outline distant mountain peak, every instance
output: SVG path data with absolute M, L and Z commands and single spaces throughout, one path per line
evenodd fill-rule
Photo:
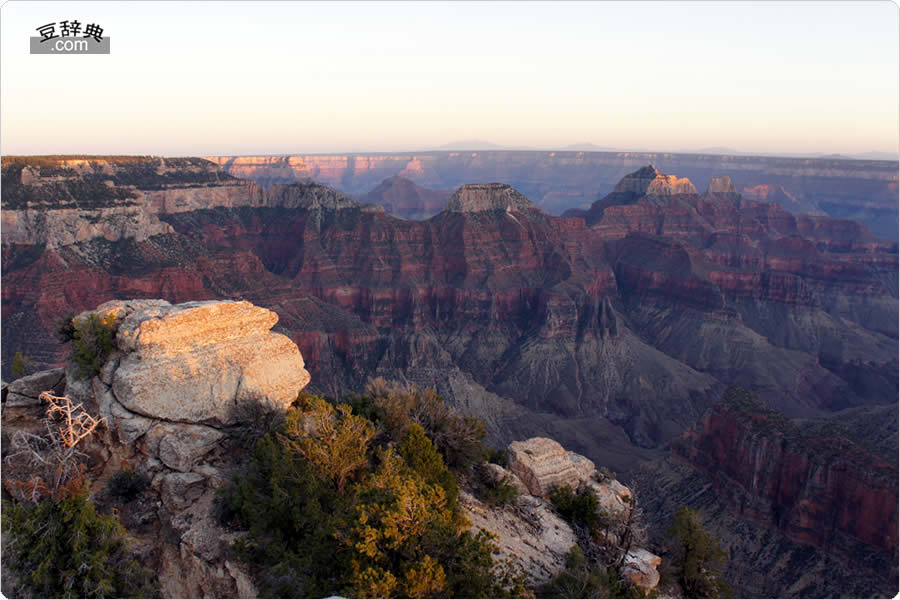
M 510 210 L 521 212 L 531 211 L 536 212 L 541 212 L 539 208 L 510 185 L 498 183 L 489 183 L 487 184 L 467 184 L 460 187 L 453 195 L 447 205 L 447 210 L 451 212 L 470 212 L 505 211 Z
M 665 196 L 679 194 L 698 194 L 696 189 L 688 178 L 678 178 L 674 175 L 666 175 L 659 172 L 653 164 L 649 165 L 625 176 L 616 186 L 614 190 L 615 193 L 633 193 L 639 196 L 652 195 Z

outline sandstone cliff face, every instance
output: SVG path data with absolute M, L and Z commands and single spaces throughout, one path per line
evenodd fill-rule
M 49 248 L 58 248 L 96 239 L 144 241 L 156 235 L 172 233 L 171 227 L 160 220 L 159 216 L 207 209 L 271 206 L 312 209 L 354 205 L 353 201 L 342 194 L 315 184 L 301 183 L 267 190 L 251 182 L 236 180 L 203 159 L 160 159 L 121 157 L 86 159 L 40 159 L 38 164 L 27 166 L 29 159 L 4 158 L 2 221 L 4 244 L 44 244 Z
M 144 562 L 156 572 L 162 597 L 255 597 L 257 591 L 242 564 L 230 560 L 229 546 L 242 535 L 222 527 L 213 516 L 215 493 L 247 457 L 234 451 L 233 435 L 250 412 L 240 410 L 252 404 L 285 410 L 310 380 L 296 347 L 283 336 L 269 332 L 277 320 L 276 314 L 245 302 L 190 302 L 174 306 L 163 300 L 116 300 L 73 318 L 78 328 L 93 314 L 115 329 L 115 347 L 95 377 L 83 380 L 74 370 L 54 369 L 16 380 L 9 385 L 3 399 L 3 425 L 6 432 L 39 426 L 43 407 L 37 397 L 44 390 L 67 395 L 104 419 L 105 426 L 87 441 L 94 498 L 103 504 L 109 493 L 103 491 L 111 474 L 125 467 L 150 479 L 149 491 L 116 508 Z M 580 541 L 570 525 L 559 517 L 545 496 L 552 484 L 596 490 L 604 516 L 621 502 L 630 503 L 630 491 L 615 480 L 600 477 L 592 462 L 548 439 L 536 438 L 509 445 L 512 473 L 496 465 L 485 465 L 501 481 L 517 482 L 522 494 L 505 507 L 490 507 L 463 491 L 459 502 L 471 527 L 495 534 L 500 558 L 511 561 L 532 588 L 544 584 L 565 569 L 565 554 Z M 624 561 L 623 575 L 648 592 L 659 583 L 659 557 L 642 548 L 633 548 Z M 16 495 L 18 490 L 7 477 L 3 481 L 6 492 Z M 519 473 L 537 492 L 533 494 L 513 473 Z M 236 374 L 237 385 L 222 385 L 232 374 Z M 185 367 L 191 376 L 183 377 Z
M 242 302 L 210 302 L 173 305 L 161 300 L 111 301 L 97 308 L 98 315 L 115 317 L 116 347 L 97 376 L 89 380 L 80 379 L 73 370 L 67 373 L 65 393 L 106 418 L 107 428 L 101 441 L 103 460 L 92 466 L 95 492 L 102 490 L 109 475 L 126 466 L 148 477 L 155 502 L 145 501 L 138 506 L 124 507 L 121 516 L 140 549 L 158 574 L 162 594 L 166 597 L 250 597 L 256 595 L 248 574 L 228 559 L 228 548 L 237 536 L 221 527 L 212 516 L 215 490 L 226 482 L 242 459 L 229 454 L 226 439 L 242 407 L 255 402 L 283 408 L 289 405 L 310 379 L 297 348 L 288 338 L 268 331 L 278 319 L 273 312 Z M 4 407 L 4 426 L 9 422 Z
M 589 480 L 594 470 L 594 463 L 579 455 L 568 453 L 557 441 L 547 438 L 532 438 L 525 441 L 511 443 L 508 450 L 509 470 L 519 478 L 534 496 L 548 496 L 554 487 L 568 486 L 574 490 Z

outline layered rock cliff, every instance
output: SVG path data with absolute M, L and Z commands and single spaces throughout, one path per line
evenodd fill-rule
M 84 310 L 117 296 L 162 297 L 174 302 L 243 297 L 280 314 L 279 326 L 310 360 L 317 388 L 333 394 L 360 387 L 374 374 L 436 387 L 455 403 L 486 420 L 495 444 L 542 433 L 621 471 L 693 423 L 728 384 L 749 385 L 790 416 L 811 416 L 853 405 L 892 401 L 896 396 L 897 252 L 852 222 L 794 216 L 774 206 L 742 199 L 723 178 L 715 181 L 703 196 L 654 169 L 643 169 L 623 183 L 627 204 L 608 203 L 596 220 L 548 217 L 508 185 L 461 187 L 451 208 L 424 222 L 401 221 L 317 184 L 262 187 L 226 180 L 227 199 L 180 203 L 175 200 L 193 190 L 217 189 L 211 180 L 200 188 L 147 190 L 161 199 L 139 207 L 172 231 L 142 239 L 114 234 L 55 247 L 5 242 L 3 256 L 4 365 L 16 351 L 24 351 L 40 366 L 59 364 L 60 356 L 52 336 L 55 320 L 70 310 Z M 35 166 L 23 188 L 32 194 L 43 185 L 43 167 Z M 146 193 L 128 183 L 122 193 Z M 67 210 L 49 203 L 41 211 Z
M 762 597 L 820 597 L 834 595 L 836 590 L 859 597 L 891 595 L 897 589 L 898 503 L 896 405 L 855 409 L 821 420 L 791 422 L 745 390 L 733 389 L 692 428 L 671 444 L 669 459 L 643 466 L 637 475 L 650 523 L 665 521 L 683 503 L 699 509 L 716 535 L 724 540 L 730 552 L 730 579 L 742 595 Z M 657 527 L 656 540 L 665 534 Z M 769 573 L 769 578 L 759 578 L 761 572 Z
M 713 177 L 729 175 L 738 190 L 747 190 L 748 197 L 783 203 L 784 208 L 796 212 L 852 219 L 864 223 L 880 237 L 896 241 L 898 233 L 898 167 L 896 161 L 843 160 L 824 158 L 815 159 L 639 152 L 526 151 L 489 151 L 410 152 L 403 154 L 208 157 L 232 175 L 257 181 L 265 185 L 312 179 L 352 194 L 362 194 L 374 188 L 384 179 L 398 175 L 410 179 L 420 186 L 433 189 L 453 189 L 470 182 L 500 181 L 513 186 L 551 214 L 560 214 L 571 208 L 587 208 L 594 201 L 610 192 L 624 176 L 649 163 L 668 173 L 676 173 L 691 180 L 698 189 L 705 189 Z M 753 189 L 759 186 L 773 189 L 774 195 L 761 196 Z

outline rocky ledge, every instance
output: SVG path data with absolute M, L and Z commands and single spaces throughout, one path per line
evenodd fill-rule
M 488 507 L 470 494 L 462 493 L 460 498 L 467 517 L 475 528 L 488 531 L 496 536 L 502 559 L 510 559 L 534 586 L 544 583 L 565 569 L 565 555 L 579 540 L 571 525 L 559 517 L 547 497 L 555 488 L 568 486 L 574 491 L 592 493 L 598 500 L 597 513 L 605 520 L 613 522 L 624 515 L 633 501 L 632 491 L 614 478 L 602 474 L 594 468 L 594 463 L 579 454 L 567 451 L 557 442 L 548 438 L 537 437 L 511 443 L 507 449 L 508 469 L 488 464 L 495 479 L 513 486 L 522 493 L 513 503 L 500 507 Z M 656 567 L 662 562 L 660 557 L 642 548 L 632 548 L 624 557 L 621 574 L 647 593 L 657 587 L 660 577 Z M 614 527 L 605 534 L 612 537 L 622 534 Z
M 238 535 L 223 528 L 212 516 L 214 496 L 243 458 L 232 454 L 228 440 L 234 424 L 246 425 L 247 411 L 258 405 L 287 408 L 311 379 L 298 349 L 286 336 L 269 331 L 278 319 L 277 314 L 246 302 L 216 301 L 173 305 L 161 300 L 115 300 L 73 318 L 77 327 L 94 315 L 114 331 L 114 347 L 95 377 L 84 378 L 73 365 L 16 380 L 8 386 L 3 411 L 4 431 L 35 430 L 44 409 L 37 397 L 44 389 L 65 395 L 103 417 L 107 427 L 86 447 L 94 493 L 99 492 L 114 473 L 125 469 L 145 475 L 157 500 L 148 500 L 138 508 L 130 507 L 121 516 L 143 557 L 158 570 L 161 594 L 165 597 L 254 597 L 256 592 L 245 570 L 229 559 L 227 550 Z M 10 480 L 22 473 L 4 473 L 4 490 L 15 496 L 21 492 Z

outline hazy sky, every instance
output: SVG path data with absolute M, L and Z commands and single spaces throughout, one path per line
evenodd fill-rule
M 562 147 L 579 141 L 620 148 L 669 150 L 723 146 L 751 152 L 896 152 L 898 148 L 900 9 L 892 2 L 703 2 L 449 3 L 129 2 L 12 2 L 2 6 L 2 80 L 0 84 L 0 151 L 5 154 L 98 153 L 188 155 L 412 150 L 475 138 L 506 145 Z M 29 39 L 39 25 L 70 19 L 100 24 L 111 41 L 110 55 L 29 55 Z

